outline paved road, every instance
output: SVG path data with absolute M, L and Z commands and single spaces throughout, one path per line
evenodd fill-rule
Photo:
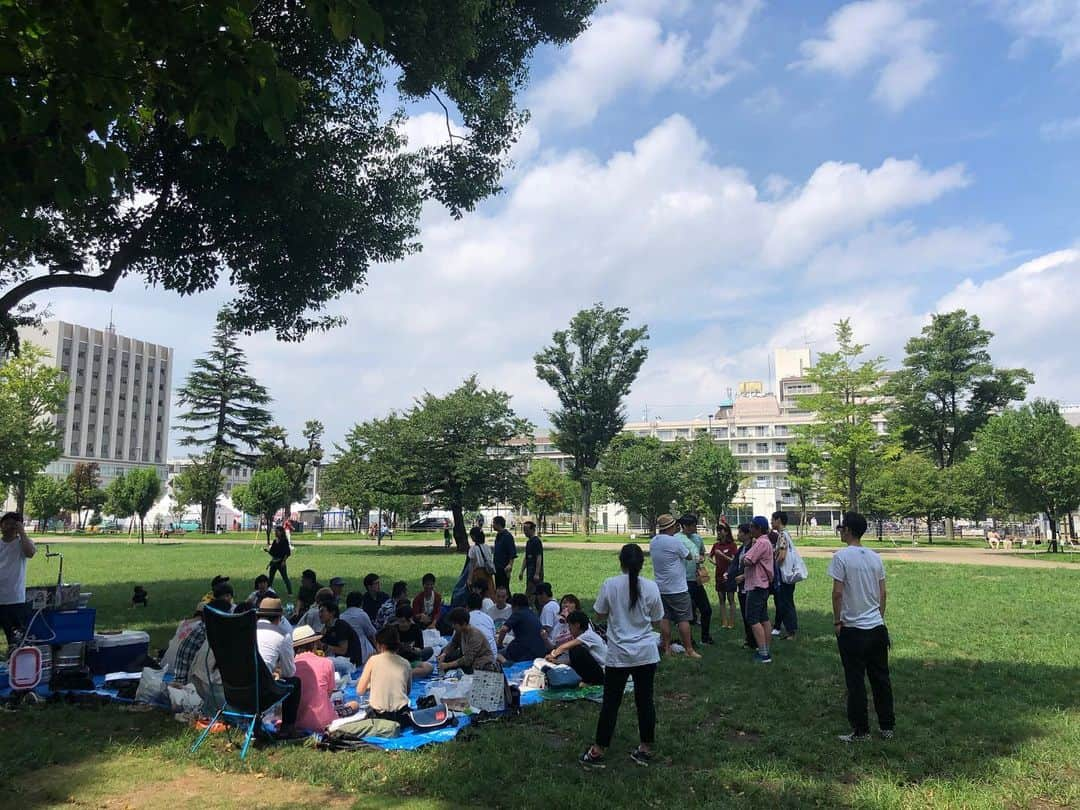
M 1068 561 L 1066 553 L 1059 554 L 997 551 L 986 548 L 944 547 L 933 548 L 928 546 L 881 547 L 870 545 L 888 559 L 921 562 L 1039 568 L 1059 568 L 1080 570 L 1080 564 Z M 619 543 L 600 542 L 592 543 L 545 540 L 545 548 L 587 550 L 617 554 Z M 179 538 L 161 540 L 147 537 L 147 544 L 235 545 L 248 546 L 263 545 L 251 539 L 186 540 Z M 293 543 L 298 546 L 331 547 L 376 547 L 375 540 L 330 540 L 308 539 L 296 536 Z M 138 543 L 138 537 L 111 536 L 106 538 L 36 538 L 38 543 L 60 544 L 94 542 Z M 413 540 L 384 540 L 382 546 L 425 548 L 442 547 L 441 542 L 428 542 Z M 800 546 L 800 554 L 810 558 L 829 558 L 838 548 Z

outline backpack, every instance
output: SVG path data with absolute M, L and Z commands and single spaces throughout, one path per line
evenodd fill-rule
M 418 708 L 410 712 L 410 719 L 414 727 L 420 731 L 428 731 L 456 724 L 455 715 L 443 704 L 437 704 L 427 708 Z
M 581 678 L 575 670 L 568 666 L 563 665 L 547 668 L 545 672 L 548 689 L 574 689 L 581 685 Z

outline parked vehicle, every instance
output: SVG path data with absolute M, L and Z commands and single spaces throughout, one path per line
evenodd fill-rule
M 442 531 L 451 526 L 449 519 L 441 517 L 428 517 L 413 522 L 409 525 L 408 530 L 417 532 L 432 531 Z

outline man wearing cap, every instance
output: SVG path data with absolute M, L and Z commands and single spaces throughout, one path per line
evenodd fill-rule
M 664 610 L 664 616 L 661 623 L 662 644 L 665 653 L 671 654 L 672 621 L 677 623 L 681 640 L 688 656 L 692 658 L 702 658 L 693 648 L 689 622 L 692 616 L 692 605 L 686 581 L 686 561 L 692 559 L 691 551 L 675 536 L 678 530 L 678 522 L 671 514 L 662 514 L 657 521 L 657 534 L 650 540 L 649 555 L 652 561 L 655 581 L 659 589 Z
M 705 553 L 703 540 L 697 532 L 698 517 L 687 512 L 678 519 L 682 530 L 675 536 L 691 551 L 693 558 L 685 561 L 687 587 L 693 606 L 700 613 L 701 633 L 701 643 L 706 644 L 714 644 L 710 631 L 712 610 L 705 587 L 698 581 L 698 566 L 703 563 Z
M 755 658 L 756 663 L 772 663 L 769 647 L 771 627 L 768 617 L 768 599 L 774 575 L 774 565 L 773 548 L 768 536 L 770 521 L 763 516 L 755 516 L 751 523 L 751 535 L 753 542 L 749 550 L 742 557 L 744 584 L 747 593 L 746 612 L 746 623 L 751 627 L 757 647 Z
M 259 653 L 271 673 L 279 674 L 276 679 L 293 687 L 288 697 L 282 702 L 282 721 L 278 735 L 285 736 L 293 735 L 301 699 L 302 684 L 296 673 L 292 639 L 280 631 L 279 625 L 284 613 L 281 600 L 277 598 L 264 598 L 257 609 L 256 641 Z
M 346 582 L 342 577 L 336 576 L 330 579 L 329 585 L 334 597 L 335 601 L 341 602 L 343 598 L 343 594 Z
M 27 560 L 36 554 L 35 544 L 26 534 L 21 514 L 8 511 L 0 520 L 0 625 L 6 637 L 9 650 L 13 648 L 17 634 L 25 631 L 29 618 L 26 603 L 25 585 Z

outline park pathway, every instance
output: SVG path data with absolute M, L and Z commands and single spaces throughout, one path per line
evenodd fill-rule
M 1075 552 L 1064 552 L 1055 555 L 1047 552 L 999 551 L 986 548 L 912 546 L 881 546 L 873 543 L 866 546 L 880 553 L 888 560 L 935 563 L 1080 570 L 1080 564 L 1069 559 Z M 251 539 L 196 539 L 146 537 L 146 544 L 178 545 L 263 545 Z M 545 548 L 597 551 L 615 554 L 620 546 L 618 542 L 590 542 L 545 540 Z M 334 540 L 314 539 L 294 535 L 294 545 L 318 547 L 353 547 L 376 548 L 376 541 L 367 539 Z M 105 538 L 86 537 L 35 538 L 37 543 L 61 544 L 95 542 L 138 543 L 138 537 L 112 536 Z M 395 540 L 383 539 L 382 547 L 442 548 L 442 543 L 413 540 Z M 800 546 L 800 553 L 807 558 L 829 558 L 840 546 L 831 547 Z

